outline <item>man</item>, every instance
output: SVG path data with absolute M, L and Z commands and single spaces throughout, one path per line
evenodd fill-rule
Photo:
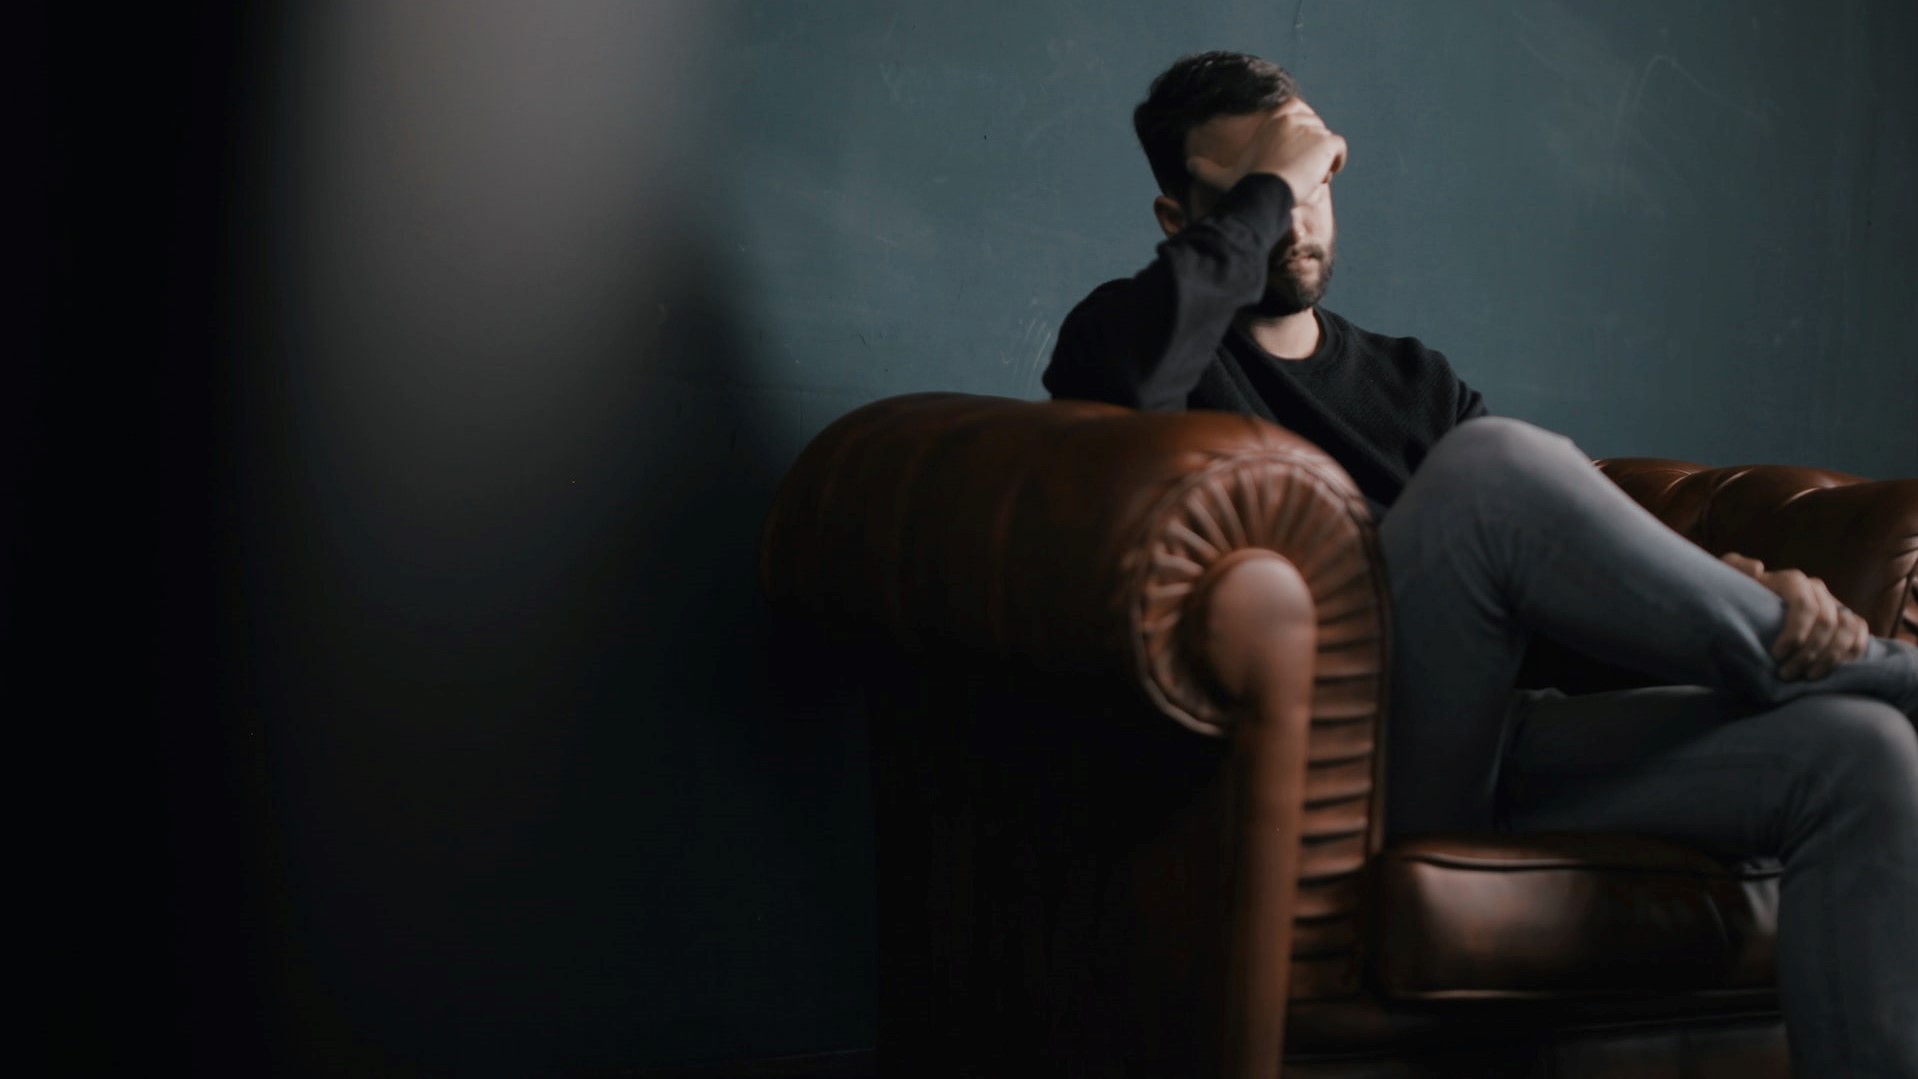
M 1097 399 L 1144 409 L 1217 408 L 1265 417 L 1310 438 L 1344 465 L 1375 510 L 1395 615 L 1388 828 L 1393 833 L 1482 829 L 1608 831 L 1661 835 L 1727 856 L 1782 859 L 1779 986 L 1798 1075 L 1918 1076 L 1918 733 L 1918 647 L 1873 638 L 1817 581 L 1735 556 L 1717 560 L 1661 525 L 1603 478 L 1568 440 L 1516 421 L 1494 418 L 1439 354 L 1413 339 L 1372 335 L 1320 306 L 1337 252 L 1330 181 L 1345 166 L 1346 146 L 1306 104 L 1283 69 L 1244 54 L 1210 53 L 1183 58 L 1156 80 L 1134 123 L 1162 192 L 1152 208 L 1167 238 L 1144 271 L 1097 288 L 1065 321 L 1044 383 L 1055 397 Z M 1531 630 L 1669 682 L 1675 687 L 1572 698 L 1512 690 Z M 1584 582 L 1610 582 L 1602 596 Z

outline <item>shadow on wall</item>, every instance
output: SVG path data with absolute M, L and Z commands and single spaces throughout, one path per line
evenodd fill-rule
M 536 11 L 515 5 L 301 10 L 281 36 L 298 44 L 278 116 L 244 179 L 243 291 L 228 417 L 235 492 L 220 649 L 228 679 L 221 717 L 237 750 L 239 813 L 261 823 L 242 844 L 239 900 L 178 882 L 179 908 L 214 902 L 233 917 L 194 916 L 180 952 L 233 956 L 224 969 L 182 969 L 192 1049 L 202 1069 L 319 1074 L 561 1072 L 850 1044 L 869 1038 L 871 902 L 863 739 L 780 700 L 766 673 L 769 632 L 755 583 L 756 539 L 784 460 L 775 448 L 789 423 L 744 389 L 766 360 L 747 345 L 738 276 L 662 167 L 677 124 L 646 116 L 698 94 L 669 88 L 674 50 L 698 40 L 691 4 L 605 4 Z M 257 1013 L 258 1043 L 233 1036 L 235 1014 Z
M 640 409 L 653 439 L 642 455 L 666 489 L 634 507 L 653 517 L 645 578 L 662 586 L 630 608 L 627 625 L 644 625 L 650 642 L 639 651 L 641 668 L 654 664 L 660 693 L 611 712 L 651 716 L 624 758 L 657 769 L 657 785 L 640 800 L 639 855 L 654 876 L 648 900 L 654 919 L 632 938 L 646 1015 L 638 1059 L 665 1062 L 870 1045 L 873 1020 L 873 891 L 867 745 L 862 716 L 848 699 L 845 673 L 814 668 L 815 651 L 770 618 L 757 581 L 758 543 L 774 493 L 790 462 L 792 432 L 807 421 L 778 407 L 785 399 L 750 390 L 782 358 L 743 330 L 754 321 L 740 272 L 709 226 L 679 234 L 656 359 Z M 617 768 L 602 777 L 608 786 L 621 782 Z

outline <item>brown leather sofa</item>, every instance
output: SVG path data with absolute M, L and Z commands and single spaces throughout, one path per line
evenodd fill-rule
M 774 603 L 861 686 L 872 734 L 879 912 L 879 1062 L 885 1076 L 1396 1076 L 1785 1076 L 1790 1068 L 1771 986 L 1778 868 L 1728 863 L 1649 838 L 1614 835 L 1434 835 L 1385 844 L 1380 830 L 1389 608 L 1369 514 L 1348 477 L 1314 445 L 1271 425 L 1225 413 L 1142 414 L 1104 405 L 923 394 L 876 402 L 844 417 L 814 439 L 784 481 L 762 542 L 762 583 Z M 1731 549 L 1819 576 L 1879 634 L 1918 638 L 1918 481 L 1876 482 L 1800 467 L 1721 469 L 1641 458 L 1598 465 L 1675 529 L 1714 552 Z

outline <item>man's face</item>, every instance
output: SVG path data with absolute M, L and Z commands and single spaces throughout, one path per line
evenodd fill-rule
M 1292 228 L 1270 252 L 1265 296 L 1253 309 L 1259 316 L 1274 317 L 1288 315 L 1314 307 L 1322 298 L 1331 279 L 1335 256 L 1336 234 L 1329 177 L 1292 210 Z M 1268 112 L 1216 117 L 1188 133 L 1187 156 L 1202 156 L 1229 168 L 1238 161 Z M 1184 209 L 1187 220 L 1198 220 L 1210 213 L 1224 194 L 1194 179 Z

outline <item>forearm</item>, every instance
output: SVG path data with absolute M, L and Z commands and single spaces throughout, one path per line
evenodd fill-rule
M 1276 176 L 1254 173 L 1235 186 L 1214 212 L 1160 244 L 1156 258 L 1121 291 L 1089 299 L 1073 312 L 1062 328 L 1044 383 L 1054 397 L 1096 399 L 1147 410 L 1179 410 L 1212 358 L 1239 310 L 1258 301 L 1264 291 L 1269 253 L 1289 230 L 1293 196 L 1287 183 Z

